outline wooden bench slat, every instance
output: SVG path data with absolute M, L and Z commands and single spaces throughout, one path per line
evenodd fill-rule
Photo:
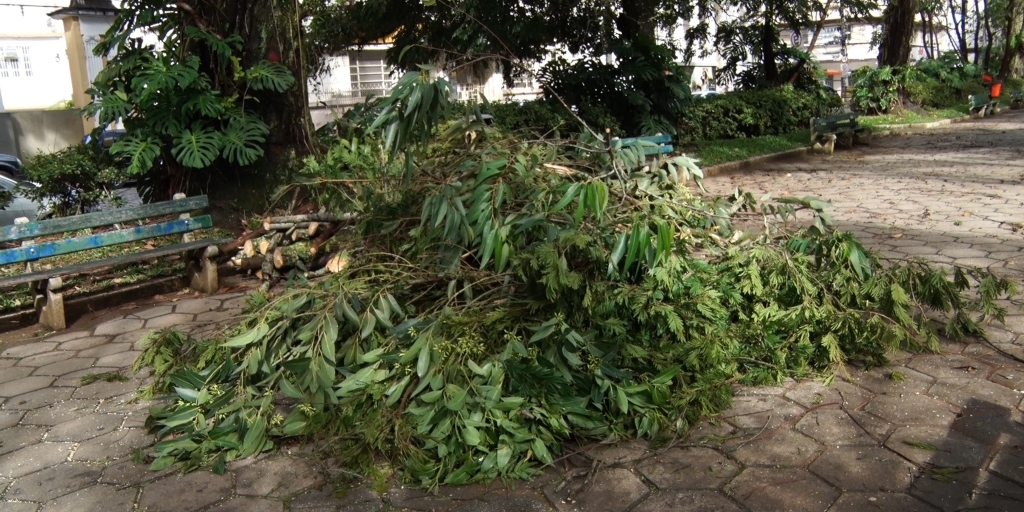
M 182 219 L 93 235 L 82 236 L 8 249 L 0 251 L 0 265 L 28 262 L 54 256 L 163 236 L 186 233 L 200 229 L 212 228 L 212 219 L 208 214 L 194 218 Z
M 8 288 L 19 285 L 43 280 L 59 276 L 70 276 L 127 263 L 146 260 L 205 248 L 212 245 L 218 245 L 232 241 L 232 239 L 205 239 L 198 241 L 174 245 L 137 253 L 128 254 L 94 261 L 80 263 L 52 269 L 21 274 L 6 278 L 0 278 L 0 288 Z
M 190 198 L 160 202 L 136 207 L 114 209 L 109 211 L 97 212 L 35 222 L 27 224 L 0 227 L 0 242 L 11 242 L 84 229 L 93 228 L 165 215 L 203 209 L 207 207 L 209 203 L 207 196 L 195 196 Z

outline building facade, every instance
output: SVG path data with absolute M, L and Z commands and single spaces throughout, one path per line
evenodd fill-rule
M 10 3 L 0 3 L 0 103 L 3 109 L 15 110 L 49 108 L 72 100 L 72 85 L 62 23 L 49 17 L 49 13 L 61 7 L 52 0 L 18 0 Z

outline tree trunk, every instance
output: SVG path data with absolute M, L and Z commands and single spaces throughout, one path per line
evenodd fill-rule
M 616 20 L 616 26 L 624 40 L 632 41 L 642 37 L 655 38 L 657 25 L 655 18 L 658 12 L 659 0 L 632 0 L 622 3 L 622 11 Z
M 300 4 L 292 0 L 204 0 L 195 4 L 196 23 L 203 23 L 221 37 L 236 33 L 243 39 L 242 67 L 249 67 L 263 60 L 279 63 L 289 69 L 295 79 L 295 85 L 283 94 L 275 93 L 271 102 L 254 94 L 258 101 L 247 101 L 245 108 L 255 110 L 270 127 L 267 153 L 258 171 L 281 172 L 283 164 L 289 160 L 291 150 L 302 156 L 314 151 L 302 41 Z
M 992 56 L 992 52 L 994 41 L 993 32 L 991 22 L 991 17 L 989 13 L 989 7 L 988 0 L 984 0 L 984 24 L 986 32 L 986 46 L 983 61 L 983 69 L 987 72 L 991 70 Z
M 961 15 L 960 22 L 960 32 L 962 35 L 963 42 L 962 59 L 964 63 L 968 62 L 968 55 L 967 32 L 967 7 L 968 5 L 967 0 L 962 0 L 960 9 Z
M 1004 51 L 1002 56 L 999 74 L 1000 79 L 1023 76 L 1024 64 L 1021 57 L 1022 45 L 1017 36 L 1024 28 L 1024 0 L 1009 0 L 1006 6 L 1006 16 L 1003 35 L 1004 43 Z
M 808 54 L 812 53 L 815 47 L 821 31 L 823 30 L 833 0 L 827 0 L 821 13 L 821 16 L 815 26 L 815 29 L 812 35 L 807 51 Z
M 979 0 L 974 0 L 974 12 L 975 12 L 973 40 L 974 48 L 974 64 L 977 65 L 981 63 L 981 53 L 980 36 L 982 25 L 981 16 L 981 12 L 979 9 Z
M 931 59 L 932 57 L 929 45 L 927 26 L 927 13 L 923 9 L 920 13 L 921 36 L 922 38 L 922 46 L 924 49 L 926 58 Z
M 908 64 L 911 50 L 911 41 L 913 36 L 915 16 L 919 8 L 920 0 L 891 0 L 883 14 L 883 25 L 879 56 L 879 66 L 904 66 Z
M 761 44 L 762 60 L 765 80 L 767 84 L 774 85 L 778 83 L 779 75 L 775 46 L 777 38 L 773 18 L 773 7 L 771 2 L 766 2 L 763 19 L 761 38 Z
M 960 20 L 965 14 L 961 12 L 961 18 L 957 19 L 957 9 L 952 0 L 947 0 L 950 18 L 952 22 L 953 34 L 950 34 L 948 24 L 946 28 L 947 35 L 951 41 L 955 43 L 957 51 L 961 61 L 966 63 L 968 59 L 967 54 L 968 51 L 966 41 L 966 35 L 960 31 L 961 25 Z

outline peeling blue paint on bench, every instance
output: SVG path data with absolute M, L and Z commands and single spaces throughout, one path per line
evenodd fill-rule
M 188 198 L 167 201 L 134 207 L 124 208 L 32 222 L 25 224 L 0 227 L 0 242 L 14 242 L 49 235 L 128 222 L 171 214 L 183 213 L 206 208 L 209 204 L 207 196 L 196 196 Z
M 29 262 L 49 257 L 77 252 L 163 236 L 186 233 L 200 229 L 206 229 L 212 227 L 212 219 L 208 214 L 193 218 L 179 219 L 172 221 L 93 235 L 83 236 L 8 249 L 0 252 L 0 265 Z
M 651 136 L 628 138 L 624 139 L 616 138 L 611 139 L 612 147 L 617 148 L 630 147 L 639 145 L 643 147 L 645 155 L 664 154 L 669 154 L 674 151 L 674 147 L 670 143 L 672 138 L 668 135 Z

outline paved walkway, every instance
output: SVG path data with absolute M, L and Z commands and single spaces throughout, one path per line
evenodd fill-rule
M 0 511 L 48 511 L 339 511 L 424 510 L 509 512 L 520 511 L 831 511 L 897 510 L 901 512 L 973 510 L 1024 511 L 1024 366 L 982 343 L 945 344 L 941 355 L 899 355 L 893 367 L 851 372 L 851 379 L 827 388 L 816 382 L 791 382 L 776 388 L 740 389 L 733 407 L 714 422 L 706 422 L 673 445 L 653 450 L 641 442 L 573 448 L 544 477 L 510 491 L 497 485 L 445 488 L 436 496 L 397 487 L 378 494 L 370 483 L 339 491 L 350 476 L 298 446 L 259 458 L 230 464 L 228 474 L 150 472 L 132 461 L 151 440 L 143 428 L 146 405 L 133 399 L 141 380 L 83 383 L 82 377 L 126 369 L 138 354 L 136 342 L 149 329 L 172 326 L 203 330 L 229 320 L 240 312 L 245 295 L 234 294 L 113 310 L 94 325 L 74 326 L 66 333 L 21 343 L 0 353 Z M 834 201 L 834 215 L 842 227 L 862 233 L 868 245 L 894 256 L 922 256 L 939 262 L 981 265 L 1021 280 L 1019 256 L 1024 245 L 1024 117 L 1014 113 L 913 136 L 883 139 L 870 147 L 708 180 L 710 189 L 726 193 L 737 184 L 759 193 L 815 195 Z M 992 340 L 999 349 L 1024 359 L 1024 316 L 1015 312 L 1005 329 L 993 329 Z

